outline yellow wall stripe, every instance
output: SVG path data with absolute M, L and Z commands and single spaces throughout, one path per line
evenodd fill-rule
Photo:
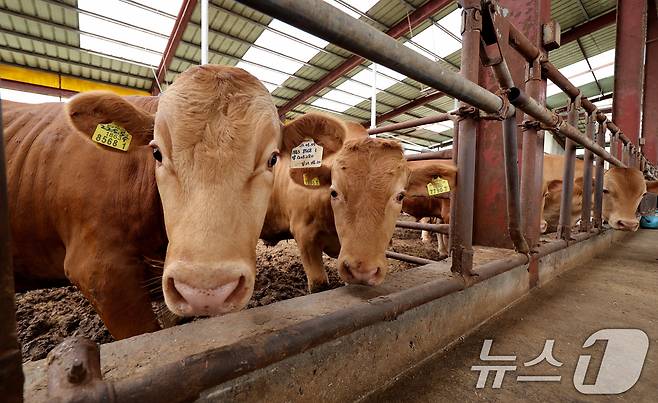
M 116 85 L 109 84 L 61 75 L 54 73 L 8 65 L 0 64 L 0 79 L 4 79 L 38 85 L 57 89 L 61 89 L 78 92 L 98 90 L 105 90 L 114 92 L 120 95 L 141 95 L 146 96 L 151 95 L 149 92 Z

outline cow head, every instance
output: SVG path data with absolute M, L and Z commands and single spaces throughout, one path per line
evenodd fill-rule
M 317 178 L 316 186 L 307 186 L 307 188 L 328 192 L 331 202 L 336 230 L 341 246 L 338 262 L 338 273 L 346 283 L 376 285 L 382 282 L 388 270 L 385 252 L 393 233 L 405 194 L 408 178 L 408 171 L 401 146 L 397 141 L 370 138 L 358 127 L 324 115 L 309 114 L 290 123 L 284 130 L 285 138 L 289 137 L 286 131 L 291 130 L 306 134 L 315 132 L 318 138 L 323 129 L 330 138 L 347 138 L 331 157 L 323 156 L 322 166 L 315 168 L 290 169 L 292 180 L 303 185 L 303 178 Z
M 560 213 L 563 180 L 552 180 L 545 185 L 542 201 L 541 233 L 549 231 L 556 231 L 558 226 Z M 582 211 L 583 183 L 583 177 L 575 179 L 572 195 L 571 210 L 571 217 L 570 224 L 573 228 L 581 217 Z
M 642 198 L 647 191 L 647 186 L 641 171 L 634 168 L 628 168 L 612 167 L 604 174 L 603 203 L 603 218 L 612 228 L 627 231 L 636 231 L 639 227 L 639 221 L 636 215 L 637 209 Z
M 255 77 L 238 68 L 206 65 L 188 69 L 161 95 L 155 116 L 140 110 L 122 98 L 110 93 L 96 92 L 77 95 L 68 103 L 68 114 L 74 126 L 89 140 L 98 124 L 113 122 L 126 129 L 132 136 L 132 142 L 125 154 L 125 158 L 155 158 L 155 176 L 163 208 L 168 244 L 162 283 L 166 303 L 170 310 L 179 315 L 187 316 L 220 314 L 241 309 L 251 297 L 255 279 L 255 248 L 264 220 L 273 184 L 272 166 L 276 163 L 281 142 L 281 130 L 276 110 L 266 89 Z M 106 152 L 125 152 L 98 146 L 99 159 Z

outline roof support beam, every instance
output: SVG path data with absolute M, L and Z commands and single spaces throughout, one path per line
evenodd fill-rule
M 347 59 L 341 64 L 322 78 L 296 96 L 289 102 L 279 108 L 279 114 L 284 115 L 296 106 L 310 98 L 345 74 L 357 67 L 366 59 L 362 57 L 354 55 Z M 428 18 L 453 2 L 453 0 L 429 0 L 429 1 L 387 31 L 388 35 L 396 39 L 400 37 L 410 29 L 416 27 Z
M 180 42 L 183 34 L 197 5 L 197 0 L 184 0 L 179 11 L 178 15 L 171 34 L 169 37 L 167 45 L 163 54 L 162 59 L 157 71 L 156 76 L 151 89 L 151 93 L 155 95 L 159 94 L 160 90 L 159 84 L 165 80 L 167 71 Z
M 561 45 L 563 46 L 578 39 L 583 36 L 590 34 L 615 23 L 617 15 L 617 10 L 614 9 L 606 13 L 592 19 L 567 31 L 562 33 L 561 38 Z

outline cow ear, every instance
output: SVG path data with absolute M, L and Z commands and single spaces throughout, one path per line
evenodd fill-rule
M 455 189 L 457 185 L 457 168 L 453 162 L 449 160 L 435 160 L 430 164 L 424 165 L 421 167 L 414 167 L 409 164 L 410 171 L 408 188 L 411 189 L 417 186 L 423 188 L 430 182 L 437 177 L 447 180 L 451 190 Z
M 113 128 L 117 126 L 125 130 L 130 137 L 129 145 L 124 149 L 129 152 L 137 146 L 146 145 L 153 139 L 154 121 L 154 115 L 147 112 L 133 105 L 121 97 L 113 93 L 105 91 L 94 91 L 77 95 L 69 101 L 66 107 L 66 111 L 71 123 L 83 137 L 91 141 L 93 136 L 101 124 L 113 124 L 109 126 L 102 126 Z M 112 149 L 107 147 L 108 151 Z
M 647 192 L 655 193 L 658 194 L 658 181 L 646 181 Z
M 298 146 L 306 139 L 311 139 L 317 144 L 323 147 L 323 159 L 328 156 L 340 150 L 345 139 L 347 129 L 344 123 L 339 119 L 326 115 L 318 113 L 308 113 L 283 126 L 283 147 L 282 152 L 290 153 L 292 149 Z
M 325 189 L 331 186 L 331 168 L 325 165 L 315 168 L 304 168 L 290 169 L 290 176 L 293 182 L 312 190 Z
M 554 179 L 556 180 L 551 180 L 547 185 L 547 189 L 548 193 L 554 193 L 561 192 L 562 190 L 562 185 L 563 181 L 559 179 Z

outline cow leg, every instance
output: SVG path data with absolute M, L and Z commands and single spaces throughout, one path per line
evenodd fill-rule
M 141 262 L 134 258 L 127 249 L 123 250 L 105 249 L 101 251 L 91 249 L 88 245 L 104 245 L 100 242 L 88 242 L 84 245 L 68 247 L 64 264 L 65 272 L 70 281 L 75 284 L 93 306 L 114 338 L 121 339 L 144 333 L 156 331 L 160 329 L 156 316 L 152 309 L 148 291 L 144 284 L 145 270 Z M 111 241 L 105 245 L 113 245 Z M 126 244 L 126 242 L 116 244 Z
M 447 247 L 448 242 L 448 238 L 446 235 L 442 234 L 437 234 L 439 249 L 438 249 L 440 257 L 447 257 L 449 254 Z
M 308 287 L 310 293 L 320 292 L 328 289 L 328 277 L 324 267 L 322 256 L 322 248 L 315 236 L 300 235 L 304 231 L 294 231 L 296 241 L 298 245 L 304 270 L 307 277 Z
M 423 243 L 432 243 L 432 236 L 430 232 L 428 231 L 423 230 L 422 232 L 421 230 L 421 239 Z M 421 220 L 417 220 L 418 223 L 418 221 L 422 223 L 431 223 L 433 218 L 427 217 L 424 218 L 419 219 Z

